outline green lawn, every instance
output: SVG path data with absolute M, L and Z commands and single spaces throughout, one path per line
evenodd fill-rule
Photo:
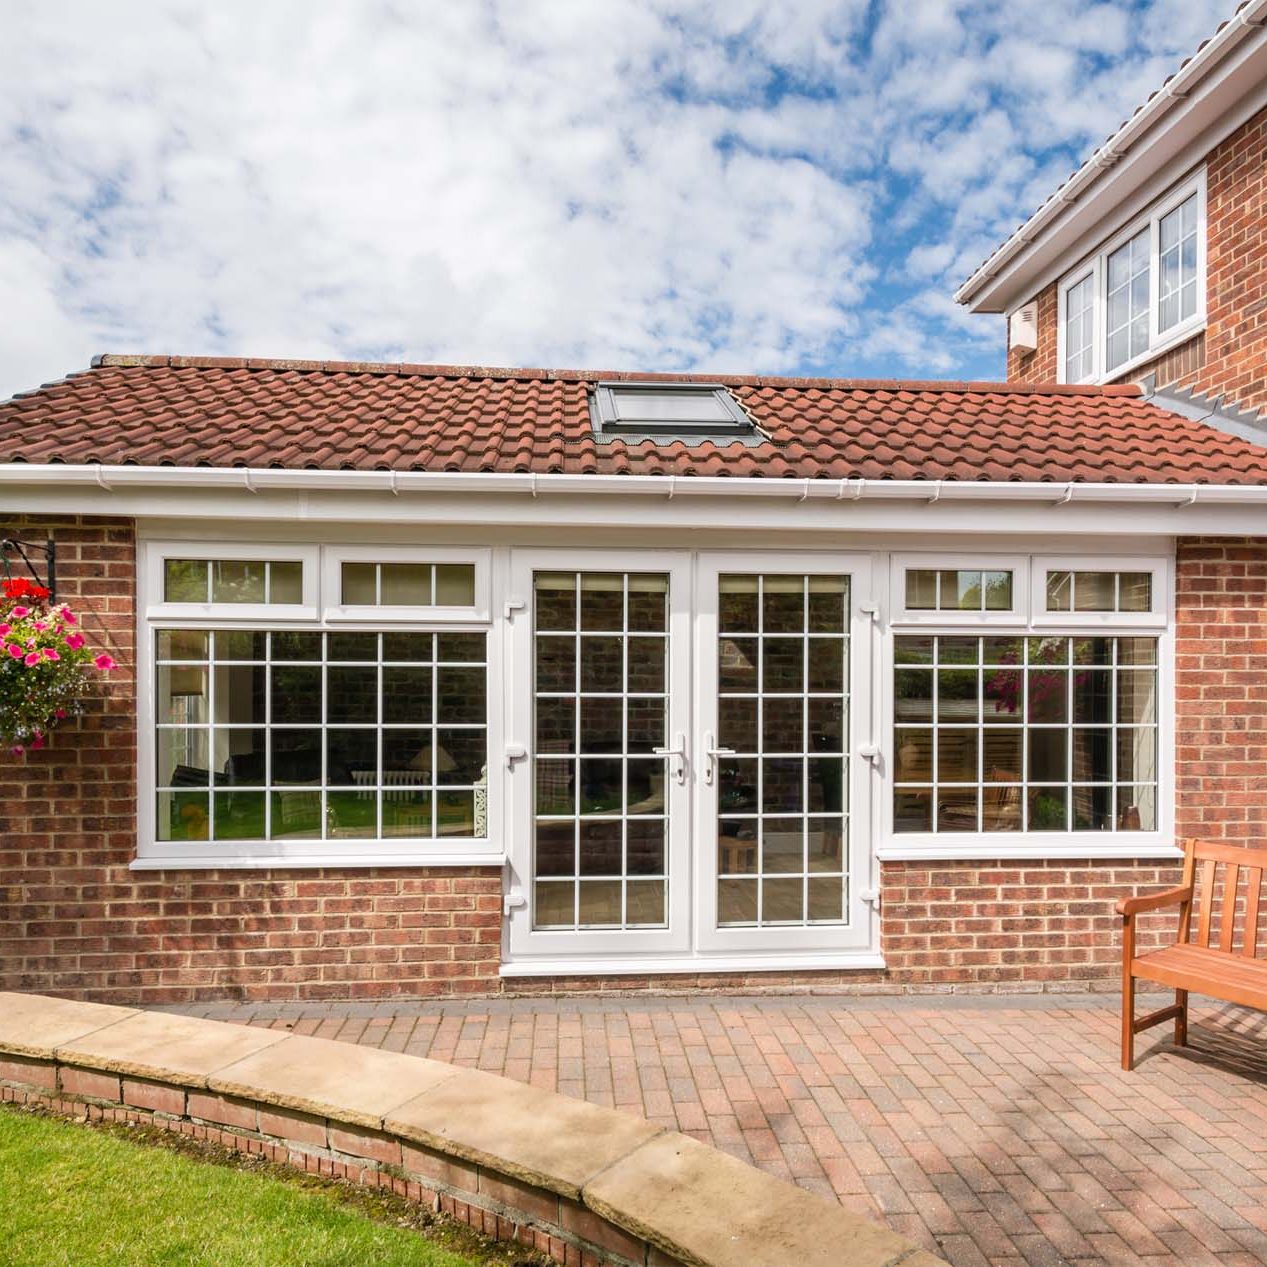
M 308 1191 L 277 1178 L 200 1161 L 165 1148 L 133 1143 L 112 1133 L 29 1114 L 0 1109 L 0 1262 L 23 1267 L 182 1267 L 205 1264 L 209 1267 L 398 1267 L 472 1267 L 473 1261 L 438 1248 L 413 1231 L 373 1221 L 323 1191 Z

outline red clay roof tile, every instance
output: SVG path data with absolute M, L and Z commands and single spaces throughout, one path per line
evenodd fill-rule
M 190 357 L 103 356 L 92 368 L 0 404 L 0 462 L 321 468 L 824 478 L 1267 484 L 1267 450 L 1149 403 L 1134 386 L 1097 388 L 958 382 L 914 382 L 624 373 Z M 613 379 L 724 382 L 767 438 L 756 445 L 595 442 L 587 400 L 592 383 Z

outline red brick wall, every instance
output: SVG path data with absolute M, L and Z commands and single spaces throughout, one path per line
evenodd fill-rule
M 1231 403 L 1254 409 L 1267 407 L 1267 111 L 1261 112 L 1216 147 L 1207 157 L 1207 327 L 1203 337 L 1189 342 L 1125 376 L 1131 382 L 1155 371 L 1158 386 L 1174 385 L 1212 396 L 1225 395 Z M 1057 289 L 1053 284 L 1039 294 L 1039 350 L 1026 356 L 1008 351 L 1007 380 L 1029 383 L 1054 382 L 1057 377 Z
M 0 532 L 36 538 L 51 530 L 60 545 L 62 596 L 79 606 L 91 638 L 109 646 L 121 665 L 82 718 L 57 732 L 48 750 L 18 758 L 0 756 L 0 986 L 147 1003 L 233 996 L 266 999 L 449 995 L 499 992 L 501 868 L 178 872 L 130 872 L 134 852 L 133 535 L 127 521 L 64 519 L 0 523 Z M 518 992 L 843 988 L 1076 988 L 1110 986 L 1118 965 L 1115 898 L 1175 881 L 1176 867 L 1147 863 L 1073 861 L 884 863 L 882 938 L 889 971 L 530 979 L 505 984 Z M 1178 553 L 1177 729 L 1179 832 L 1237 841 L 1262 840 L 1267 816 L 1267 539 L 1183 540 Z
M 1025 352 L 1009 347 L 1007 353 L 1007 381 L 1029 384 L 1045 384 L 1057 382 L 1057 360 L 1058 306 L 1057 286 L 1053 283 L 1038 294 L 1038 346 L 1033 352 Z
M 1208 395 L 1226 395 L 1231 402 L 1255 409 L 1267 405 L 1267 146 L 1267 110 L 1255 116 L 1212 151 L 1207 162 L 1208 277 L 1205 364 L 1195 372 L 1182 376 L 1177 383 Z
M 1243 538 L 1181 539 L 1177 556 L 1176 701 L 1177 826 L 1179 834 L 1260 846 L 1267 837 L 1267 540 Z
M 93 642 L 106 644 L 120 664 L 82 718 L 55 732 L 47 749 L 17 758 L 0 753 L 0 988 L 148 1002 L 239 996 L 278 999 L 474 993 L 496 986 L 500 948 L 501 868 L 183 872 L 130 872 L 135 850 L 135 548 L 132 522 L 116 518 L 0 520 L 0 533 L 39 541 L 50 532 L 59 546 L 58 596 L 76 607 Z
M 1064 989 L 1111 986 L 1121 978 L 1120 922 L 1113 909 L 1118 898 L 1178 884 L 1178 864 L 1105 860 L 1046 861 L 1042 862 L 992 861 L 884 863 L 883 950 L 891 975 L 907 985 L 929 987 L 963 984 Z M 1176 925 L 1172 914 L 1141 929 L 1141 948 Z

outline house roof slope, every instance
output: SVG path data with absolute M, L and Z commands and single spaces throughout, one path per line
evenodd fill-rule
M 1075 246 L 1094 223 L 1140 189 L 1156 170 L 1204 132 L 1209 146 L 1217 140 L 1206 129 L 1225 136 L 1240 120 L 1234 111 L 1261 88 L 1267 65 L 1267 0 L 1241 0 L 1232 14 L 1108 137 L 1041 205 L 983 260 L 955 292 L 955 301 L 979 312 L 1008 311 L 1009 301 L 1033 283 L 1035 276 L 1072 242 Z
M 0 403 L 0 463 L 131 464 L 147 466 L 656 475 L 820 479 L 1267 484 L 1267 449 L 1149 402 L 1136 387 L 1030 387 L 1000 383 L 918 382 L 639 374 L 154 356 L 103 356 L 90 369 Z M 598 441 L 592 431 L 587 398 L 594 382 L 622 379 L 725 383 L 765 437 L 757 445 Z

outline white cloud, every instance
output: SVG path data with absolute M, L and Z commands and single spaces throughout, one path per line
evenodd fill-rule
M 941 297 L 1070 169 L 1081 149 L 1111 129 L 1229 7 L 1209 0 L 1158 0 L 1143 15 L 1089 0 L 895 0 L 877 14 L 864 0 L 378 0 L 374 3 L 155 0 L 125 16 L 90 0 L 0 1 L 7 67 L 0 84 L 0 309 L 9 317 L 0 346 L 0 396 L 81 366 L 95 350 L 390 358 L 645 368 L 951 372 L 977 368 L 1002 347 L 993 323 L 968 321 Z

